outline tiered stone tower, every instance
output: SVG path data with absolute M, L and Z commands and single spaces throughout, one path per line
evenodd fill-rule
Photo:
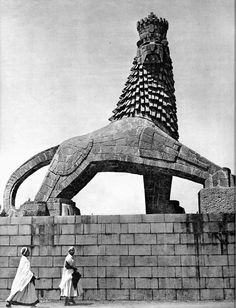
M 119 120 L 124 117 L 142 117 L 150 120 L 157 126 L 174 138 L 178 140 L 178 127 L 177 123 L 174 82 L 172 67 L 172 63 L 169 50 L 167 38 L 168 23 L 165 19 L 159 18 L 152 12 L 147 18 L 143 19 L 137 23 L 137 28 L 140 38 L 137 44 L 137 55 L 134 59 L 130 74 L 121 95 L 116 108 L 113 112 L 114 114 L 109 120 L 114 121 Z

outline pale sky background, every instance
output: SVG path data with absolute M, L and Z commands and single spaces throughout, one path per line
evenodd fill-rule
M 20 165 L 39 152 L 56 145 L 69 138 L 88 133 L 107 125 L 129 74 L 136 51 L 138 36 L 136 25 L 137 21 L 145 17 L 152 11 L 159 17 L 164 17 L 169 21 L 168 39 L 172 59 L 175 82 L 177 110 L 180 137 L 179 141 L 213 162 L 223 167 L 229 167 L 234 173 L 234 0 L 228 0 L 65 0 L 0 0 L 1 7 L 0 62 L 0 84 L 1 88 L 0 109 L 0 204 L 2 204 L 3 192 L 8 178 Z M 83 214 L 132 214 L 145 213 L 143 181 L 141 176 L 117 173 L 99 173 L 74 199 Z M 174 178 L 171 198 L 179 201 L 188 213 L 196 213 L 198 209 L 197 193 L 203 186 L 192 182 Z M 34 199 L 48 167 L 47 165 L 26 180 L 19 188 L 16 202 L 18 207 L 29 198 Z

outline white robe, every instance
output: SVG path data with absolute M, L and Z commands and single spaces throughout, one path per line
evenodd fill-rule
M 61 290 L 61 296 L 64 297 L 71 297 L 78 296 L 78 292 L 80 297 L 81 294 L 82 296 L 83 291 L 80 279 L 77 286 L 77 289 L 74 289 L 72 285 L 72 277 L 73 269 L 66 269 L 65 265 L 67 261 L 71 266 L 74 266 L 74 261 L 73 257 L 69 254 L 68 254 L 65 259 L 65 260 L 62 272 L 62 278 L 59 287 Z
M 18 291 L 22 291 L 27 285 L 30 281 L 33 276 L 33 274 L 30 269 L 30 263 L 26 256 L 22 256 L 14 279 L 12 285 L 10 294 L 6 301 L 10 301 L 13 297 Z

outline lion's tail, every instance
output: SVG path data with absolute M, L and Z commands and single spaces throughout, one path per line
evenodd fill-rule
M 3 207 L 1 215 L 8 215 L 8 213 L 12 210 L 10 209 L 14 209 L 15 203 L 15 199 L 17 191 L 19 187 L 23 182 L 23 181 L 35 172 L 41 168 L 49 164 L 50 164 L 51 161 L 57 150 L 59 146 L 59 145 L 53 147 L 43 151 L 37 154 L 28 160 L 23 164 L 15 171 L 13 172 L 8 181 L 5 188 L 3 199 Z

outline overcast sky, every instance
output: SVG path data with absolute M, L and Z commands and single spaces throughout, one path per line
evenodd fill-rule
M 234 0 L 228 0 L 80 0 L 0 0 L 1 5 L 0 64 L 1 83 L 0 112 L 0 201 L 2 205 L 3 190 L 10 175 L 23 163 L 38 152 L 56 145 L 69 138 L 88 133 L 107 125 L 129 74 L 136 51 L 138 36 L 136 25 L 137 21 L 145 17 L 152 11 L 159 17 L 165 17 L 169 23 L 168 38 L 174 72 L 180 141 L 211 161 L 223 167 L 229 167 L 234 173 L 234 14 Z M 99 173 L 74 199 L 83 214 L 133 214 L 145 212 L 143 184 L 142 176 L 116 173 Z M 197 192 L 201 189 L 201 185 L 181 179 L 173 179 L 172 199 L 178 200 L 187 212 L 195 213 L 197 209 Z M 19 189 L 16 201 L 18 206 L 29 198 L 34 199 L 48 167 L 44 167 L 26 180 Z

